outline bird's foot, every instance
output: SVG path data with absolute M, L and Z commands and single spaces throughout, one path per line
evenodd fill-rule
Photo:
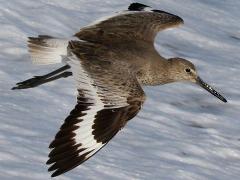
M 34 76 L 33 78 L 26 80 L 22 82 L 20 82 L 16 84 L 17 86 L 12 88 L 12 90 L 25 89 L 31 88 L 41 85 L 45 79 L 45 77 L 43 76 Z

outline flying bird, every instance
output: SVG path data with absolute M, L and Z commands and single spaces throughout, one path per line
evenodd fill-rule
M 42 76 L 37 76 L 17 84 L 12 90 L 32 88 L 62 78 L 66 78 L 71 76 L 75 79 L 78 93 L 76 106 L 65 120 L 59 131 L 50 145 L 51 151 L 47 163 L 51 172 L 53 177 L 57 176 L 69 171 L 78 166 L 90 158 L 109 142 L 126 124 L 130 120 L 136 116 L 140 110 L 146 98 L 142 86 L 153 86 L 182 81 L 188 81 L 199 85 L 224 102 L 228 101 L 198 76 L 195 66 L 189 61 L 179 57 L 167 59 L 161 56 L 154 47 L 154 41 L 158 32 L 163 30 L 181 25 L 184 21 L 179 16 L 138 3 L 132 3 L 127 10 L 83 28 L 70 39 L 41 35 L 37 37 L 29 37 L 28 45 L 30 55 L 34 63 L 47 65 L 49 64 L 64 63 L 64 66 L 52 72 Z

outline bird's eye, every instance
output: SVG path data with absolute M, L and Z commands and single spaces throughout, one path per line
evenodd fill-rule
M 191 69 L 187 68 L 184 70 L 188 73 L 192 72 L 191 71 Z

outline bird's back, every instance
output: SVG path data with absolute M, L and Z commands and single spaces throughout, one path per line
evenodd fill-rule
M 135 73 L 138 80 L 142 85 L 154 85 L 155 83 L 159 84 L 157 77 L 160 74 L 164 72 L 164 69 L 160 68 L 165 66 L 167 60 L 160 56 L 156 50 L 153 44 L 143 41 L 139 40 L 133 42 L 112 44 L 108 46 L 103 44 L 94 43 L 83 41 L 74 41 L 73 45 L 75 46 L 77 53 L 88 57 L 85 59 L 90 59 L 92 60 L 95 58 L 101 66 L 101 61 L 118 62 L 124 63 L 126 64 L 125 68 L 134 73 Z

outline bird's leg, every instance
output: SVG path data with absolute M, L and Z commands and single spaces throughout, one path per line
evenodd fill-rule
M 68 65 L 66 65 L 54 71 L 42 76 L 36 76 L 34 77 L 48 78 L 60 73 L 68 69 L 70 69 L 70 66 Z
M 70 76 L 72 76 L 72 72 L 66 71 L 64 72 L 63 72 L 55 76 L 53 76 L 49 78 L 39 78 L 36 80 L 30 82 L 24 83 L 26 82 L 18 83 L 17 86 L 12 88 L 12 90 L 16 90 L 23 89 L 33 88 L 46 83 L 62 78 L 66 78 Z
M 33 88 L 34 87 L 56 80 L 60 78 L 65 78 L 72 75 L 72 73 L 64 70 L 66 70 L 70 68 L 70 67 L 71 66 L 67 65 L 45 75 L 39 76 L 35 76 L 32 78 L 22 82 L 20 82 L 16 84 L 17 86 L 12 88 L 12 90 L 21 89 Z

